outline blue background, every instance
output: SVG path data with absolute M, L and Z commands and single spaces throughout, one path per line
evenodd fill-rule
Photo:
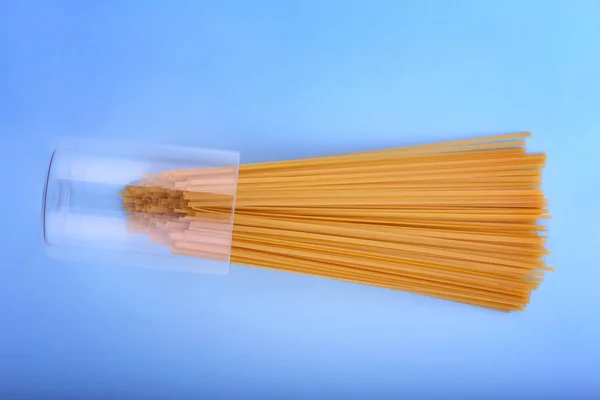
M 600 3 L 596 1 L 214 1 L 49 1 L 3 0 L 0 4 L 0 168 L 2 223 L 0 242 L 0 397 L 77 398 L 180 398 L 409 398 L 465 396 L 583 398 L 600 397 L 600 274 L 598 261 L 600 105 Z M 40 236 L 40 203 L 45 170 L 51 148 L 64 135 L 156 141 L 240 150 L 244 162 L 311 156 L 532 129 L 531 150 L 546 151 L 550 160 L 543 179 L 553 215 L 549 245 L 557 272 L 549 275 L 526 312 L 508 315 L 403 293 L 259 269 L 233 267 L 228 278 L 112 266 L 91 267 L 49 261 L 43 253 Z

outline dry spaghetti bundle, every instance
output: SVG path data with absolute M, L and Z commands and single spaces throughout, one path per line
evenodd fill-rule
M 168 245 L 173 253 L 224 260 L 230 255 L 232 263 L 313 275 L 411 292 L 504 311 L 523 310 L 549 267 L 545 265 L 545 227 L 538 222 L 548 217 L 547 203 L 540 188 L 545 154 L 527 154 L 524 141 L 529 132 L 319 158 L 241 165 L 236 193 L 230 189 L 236 178 L 235 169 L 219 168 L 169 171 L 150 176 L 124 189 L 123 204 L 136 231 L 150 234 L 152 240 Z M 233 233 L 229 222 L 235 201 Z

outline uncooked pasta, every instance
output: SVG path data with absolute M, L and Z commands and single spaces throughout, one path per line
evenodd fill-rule
M 545 264 L 546 227 L 540 221 L 550 218 L 541 185 L 545 154 L 529 154 L 524 147 L 529 132 L 317 158 L 240 165 L 239 171 L 221 168 L 167 171 L 145 177 L 123 190 L 123 204 L 131 223 L 131 229 L 150 234 L 150 239 L 171 247 L 172 253 L 221 260 L 231 259 L 231 263 L 318 276 L 431 296 L 507 312 L 525 309 L 532 293 L 541 283 L 544 273 L 553 269 Z M 232 232 L 230 221 L 233 210 L 234 220 Z M 237 174 L 237 190 L 232 190 Z

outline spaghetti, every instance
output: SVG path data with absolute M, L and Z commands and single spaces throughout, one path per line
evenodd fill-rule
M 545 154 L 528 154 L 524 148 L 529 132 L 498 136 L 343 155 L 298 160 L 249 164 L 240 166 L 236 193 L 230 192 L 236 171 L 225 168 L 169 171 L 147 177 L 123 190 L 123 204 L 130 217 L 132 229 L 151 234 L 151 239 L 169 246 L 173 253 L 224 260 L 230 255 L 232 263 L 312 275 L 412 292 L 507 312 L 524 309 L 549 267 L 544 264 L 546 229 L 539 221 L 550 218 L 541 186 L 541 172 L 546 160 Z M 233 233 L 228 222 L 235 203 Z

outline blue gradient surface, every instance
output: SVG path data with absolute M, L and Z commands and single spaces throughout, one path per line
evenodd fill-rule
M 238 1 L 31 1 L 3 0 L 0 7 L 0 106 L 2 210 L 0 281 L 0 398 L 312 398 L 600 398 L 600 266 L 598 262 L 600 105 L 600 4 L 596 1 Z M 286 159 L 516 131 L 532 130 L 531 150 L 548 152 L 549 162 L 543 179 L 553 216 L 549 245 L 557 272 L 549 275 L 525 313 L 507 315 L 409 294 L 310 277 L 234 266 L 228 278 L 131 268 L 64 264 L 46 259 L 40 239 L 40 205 L 44 174 L 52 147 L 64 135 L 142 140 L 241 150 L 243 162 Z

